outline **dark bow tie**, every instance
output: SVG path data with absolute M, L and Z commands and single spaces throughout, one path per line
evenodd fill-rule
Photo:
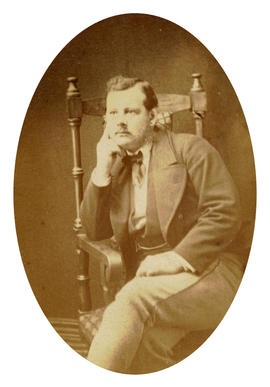
M 136 185 L 141 186 L 144 178 L 145 172 L 145 167 L 143 164 L 143 155 L 141 151 L 140 151 L 136 154 L 130 155 L 126 155 L 123 159 L 123 161 L 126 165 L 127 167 L 132 168 L 132 180 L 134 185 Z
M 141 151 L 140 151 L 136 154 L 128 155 L 128 154 L 124 157 L 123 161 L 126 163 L 131 165 L 137 163 L 135 164 L 141 165 L 143 161 L 143 155 Z

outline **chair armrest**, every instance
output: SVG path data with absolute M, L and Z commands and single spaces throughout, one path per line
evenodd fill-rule
M 121 252 L 112 247 L 112 243 L 110 239 L 99 241 L 90 241 L 86 234 L 78 234 L 78 247 L 87 252 L 91 258 L 93 261 L 93 259 L 100 264 L 103 268 L 101 273 L 103 278 L 101 278 L 102 282 L 107 284 L 112 283 L 122 283 L 125 276 L 125 268 L 124 266 Z

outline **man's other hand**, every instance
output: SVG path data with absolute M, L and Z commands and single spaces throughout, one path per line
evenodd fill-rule
M 173 251 L 164 252 L 159 254 L 151 255 L 147 256 L 142 262 L 139 267 L 135 275 L 139 277 L 146 276 L 150 276 L 171 274 L 175 274 L 187 271 L 185 264 L 186 261 L 179 255 Z

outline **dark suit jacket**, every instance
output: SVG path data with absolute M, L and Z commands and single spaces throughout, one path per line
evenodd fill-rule
M 147 186 L 153 186 L 156 202 L 156 208 L 161 230 L 164 238 L 174 250 L 187 260 L 199 273 L 203 272 L 211 262 L 220 257 L 239 259 L 236 255 L 230 252 L 230 246 L 240 229 L 240 208 L 238 194 L 231 177 L 218 152 L 205 140 L 197 136 L 186 134 L 172 134 L 174 152 L 165 131 L 158 132 L 153 144 L 149 166 L 150 173 L 148 178 L 153 184 Z M 105 239 L 114 235 L 122 250 L 125 257 L 131 256 L 132 245 L 129 239 L 128 230 L 129 200 L 129 179 L 125 175 L 121 160 L 117 159 L 112 170 L 112 181 L 109 186 L 100 188 L 95 186 L 90 180 L 85 192 L 81 208 L 81 216 L 82 222 L 90 239 L 95 240 Z M 150 219 L 152 209 L 148 205 L 147 210 L 147 219 Z M 148 203 L 151 202 L 151 196 L 153 192 L 148 190 Z

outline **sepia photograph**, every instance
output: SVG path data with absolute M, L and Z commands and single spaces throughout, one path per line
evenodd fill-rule
M 145 12 L 111 13 L 69 35 L 48 62 L 42 64 L 44 69 L 29 95 L 29 103 L 18 138 L 14 168 L 14 218 L 23 271 L 42 323 L 42 328 L 35 326 L 37 335 L 49 335 L 57 347 L 86 369 L 111 378 L 148 374 L 158 377 L 183 364 L 181 371 L 190 359 L 210 342 L 215 340 L 216 332 L 229 326 L 235 297 L 240 292 L 252 249 L 257 203 L 257 181 L 252 138 L 249 129 L 249 122 L 234 84 L 221 61 L 199 35 L 195 35 L 184 26 L 165 17 Z
M 198 40 L 180 26 L 158 17 L 144 14 L 125 14 L 103 20 L 80 33 L 62 50 L 49 67 L 37 88 L 27 112 L 18 147 L 14 189 L 16 227 L 24 266 L 34 293 L 45 315 L 73 348 L 84 356 L 87 349 L 83 340 L 73 340 L 78 310 L 78 328 L 85 336 L 90 347 L 87 359 L 108 370 L 125 373 L 150 373 L 166 368 L 183 359 L 204 341 L 219 324 L 231 303 L 238 288 L 246 265 L 252 238 L 255 214 L 255 175 L 253 155 L 248 129 L 238 99 L 224 72 L 214 58 Z

